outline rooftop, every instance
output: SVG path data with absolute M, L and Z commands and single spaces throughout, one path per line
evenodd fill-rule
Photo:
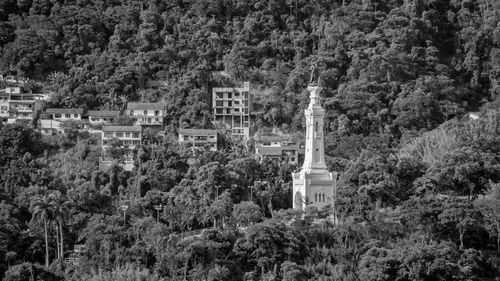
M 139 126 L 103 126 L 102 129 L 103 132 L 141 132 L 141 127 Z
M 284 150 L 280 147 L 259 147 L 259 155 L 268 156 L 281 156 L 282 154 L 282 150 Z
M 100 110 L 98 111 L 89 111 L 88 114 L 89 116 L 94 117 L 116 117 L 120 115 L 120 111 L 116 110 Z
M 179 129 L 179 134 L 216 134 L 217 132 L 217 130 L 205 129 Z
M 46 111 L 47 114 L 64 114 L 68 113 L 71 114 L 81 114 L 83 113 L 83 109 L 79 108 L 47 108 Z
M 166 105 L 164 105 L 166 104 L 161 102 L 157 103 L 143 103 L 131 102 L 133 103 L 128 103 L 127 108 L 129 110 L 164 110 Z
M 274 135 L 266 135 L 264 136 L 260 136 L 255 139 L 256 142 L 281 142 L 287 140 L 288 138 L 282 136 Z

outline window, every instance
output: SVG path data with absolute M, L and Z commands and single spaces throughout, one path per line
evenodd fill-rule
M 214 139 L 216 137 L 214 136 L 210 136 L 210 139 Z
M 232 105 L 232 101 L 228 101 L 227 103 L 230 108 Z
M 116 137 L 123 137 L 123 133 L 121 132 L 117 132 L 116 135 Z
M 231 109 L 227 108 L 229 109 L 226 109 L 226 113 L 229 114 L 231 113 Z
M 219 108 L 216 109 L 216 114 L 223 114 L 223 109 Z
M 236 112 L 240 112 L 239 108 L 235 108 L 234 111 Z
M 78 118 L 78 114 L 74 114 L 74 118 Z
M 235 105 L 240 105 L 240 101 L 236 100 L 234 102 Z
M 54 114 L 54 117 L 57 118 L 61 118 L 61 114 Z
M 318 122 L 316 122 L 315 127 L 315 132 L 318 132 Z
M 112 133 L 106 132 L 105 134 L 104 132 L 104 137 L 108 138 L 112 137 Z
M 216 106 L 221 107 L 219 106 L 223 106 L 223 101 L 219 100 L 216 101 Z
M 66 113 L 65 116 L 65 118 L 70 118 L 70 114 Z
M 133 116 L 134 114 L 134 110 L 130 110 L 130 116 Z
M 159 111 L 157 109 L 155 112 L 155 116 L 159 116 Z
M 323 193 L 322 196 L 322 202 L 325 202 L 325 193 Z
M 148 114 L 147 110 L 144 110 L 143 113 L 143 115 L 147 115 Z
M 319 201 L 318 200 L 318 195 L 319 194 L 315 193 L 315 202 Z
M 227 98 L 232 98 L 232 93 L 230 92 L 227 93 Z
M 133 133 L 133 138 L 139 138 L 139 133 Z
M 124 136 L 130 138 L 131 137 L 131 133 L 127 133 L 123 134 L 126 135 Z

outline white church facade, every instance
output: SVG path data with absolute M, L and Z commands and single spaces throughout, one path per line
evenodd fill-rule
M 315 86 L 309 86 L 310 96 L 310 102 L 308 107 L 305 111 L 306 121 L 306 132 L 305 159 L 301 171 L 297 173 L 292 173 L 293 183 L 293 209 L 304 210 L 306 206 L 314 206 L 319 209 L 327 205 L 333 205 L 336 183 L 337 174 L 329 172 L 325 163 L 324 148 L 324 136 L 323 131 L 325 110 L 321 107 L 319 99 L 319 93 L 322 88 Z

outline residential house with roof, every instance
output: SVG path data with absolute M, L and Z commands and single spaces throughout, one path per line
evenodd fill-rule
M 136 119 L 136 125 L 145 126 L 163 126 L 163 122 L 165 117 L 166 111 L 166 104 L 161 102 L 157 103 L 148 103 L 136 102 L 132 102 L 127 104 L 127 112 L 128 116 Z
M 118 161 L 119 163 L 125 170 L 130 171 L 134 168 L 135 151 L 142 145 L 142 130 L 140 126 L 103 126 L 101 138 L 102 154 L 100 162 L 100 169 L 105 170 L 112 166 L 113 161 Z M 116 155 L 118 150 L 120 155 Z
M 46 115 L 52 120 L 65 121 L 71 120 L 76 121 L 82 121 L 83 109 L 79 108 L 47 108 L 45 111 Z
M 120 116 L 120 111 L 116 110 L 98 110 L 96 111 L 88 111 L 87 116 L 88 114 L 89 123 L 94 125 L 101 124 L 111 124 L 114 119 L 119 116 Z
M 297 165 L 299 160 L 299 155 L 301 151 L 299 144 L 291 140 L 287 137 L 279 136 L 261 136 L 255 139 L 255 148 L 256 156 L 259 161 L 266 159 L 275 159 L 281 161 L 285 161 L 293 165 Z
M 219 124 L 229 133 L 233 136 L 242 137 L 246 139 L 250 139 L 250 126 L 251 124 L 250 115 L 252 108 L 252 95 L 250 92 L 250 86 L 249 82 L 245 82 L 242 88 L 235 87 L 219 88 L 212 88 L 212 107 L 216 125 Z
M 77 108 L 47 108 L 42 116 L 38 122 L 38 129 L 42 135 L 53 135 L 62 133 L 64 131 L 61 126 L 63 122 L 68 121 L 82 121 L 83 109 Z
M 202 149 L 207 146 L 212 151 L 217 151 L 217 131 L 208 129 L 179 129 L 178 133 L 179 137 L 179 144 L 198 149 Z

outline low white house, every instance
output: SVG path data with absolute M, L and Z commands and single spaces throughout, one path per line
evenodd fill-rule
M 82 119 L 83 111 L 83 109 L 79 108 L 47 108 L 45 112 L 47 116 L 54 120 L 65 121 L 69 120 L 73 120 L 77 121 Z

